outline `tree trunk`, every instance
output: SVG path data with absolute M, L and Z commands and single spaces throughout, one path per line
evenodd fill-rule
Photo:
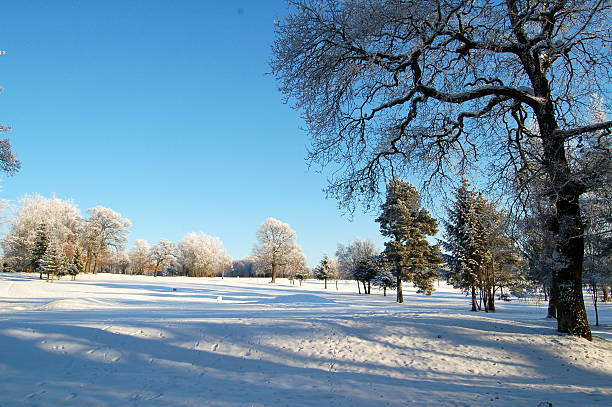
M 557 285 L 555 281 L 554 274 L 551 277 L 551 282 L 549 290 L 548 303 L 547 318 L 552 318 L 557 319 L 557 305 L 558 292 Z
M 604 302 L 608 302 L 609 300 L 609 296 L 608 291 L 609 287 L 604 285 L 601 289 L 602 295 L 602 301 Z
M 478 311 L 477 304 L 476 291 L 475 286 L 472 286 L 471 289 L 471 310 L 472 312 L 476 312 Z
M 324 281 L 324 288 L 327 289 L 327 278 L 325 278 Z
M 402 303 L 404 302 L 401 276 L 401 267 L 400 265 L 396 263 L 396 270 L 397 274 L 396 275 L 397 293 L 397 297 L 396 299 L 397 303 Z
M 367 286 L 368 290 L 368 294 L 371 294 L 371 283 L 372 282 L 368 281 Z
M 386 286 L 383 286 L 383 291 L 385 297 L 386 295 Z
M 360 283 L 358 280 L 356 280 L 358 289 L 358 294 L 361 294 Z
M 275 283 L 276 281 L 276 264 L 273 263 L 272 265 L 271 276 L 271 283 Z
M 367 290 L 366 283 L 365 281 L 362 281 L 363 288 L 364 294 L 368 295 L 366 294 L 368 294 Z
M 550 225 L 553 237 L 554 247 L 552 259 L 554 263 L 552 273 L 555 279 L 559 295 L 556 302 L 558 331 L 583 337 L 588 340 L 592 339 L 584 302 L 582 288 L 582 280 L 584 249 L 584 226 L 578 197 L 586 190 L 576 179 L 568 163 L 564 138 L 559 132 L 550 86 L 545 70 L 541 69 L 539 57 L 528 51 L 520 55 L 523 65 L 529 76 L 535 96 L 541 98 L 546 102 L 533 108 L 537 120 L 543 148 L 544 168 L 551 186 L 549 193 L 553 197 L 556 211 Z
M 338 292 L 338 281 L 336 278 L 335 283 L 336 289 Z
M 493 289 L 492 288 L 490 294 L 489 292 L 488 305 L 488 311 L 491 312 L 495 312 L 495 293 Z

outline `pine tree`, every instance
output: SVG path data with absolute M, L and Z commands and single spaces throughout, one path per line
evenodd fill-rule
M 431 246 L 425 237 L 435 235 L 438 230 L 437 222 L 426 209 L 421 207 L 420 196 L 418 191 L 413 185 L 398 178 L 395 178 L 387 184 L 387 195 L 386 202 L 381 206 L 382 212 L 376 221 L 380 224 L 381 234 L 392 239 L 385 243 L 385 257 L 394 264 L 394 268 L 397 287 L 397 302 L 403 303 L 402 280 L 412 280 L 419 291 L 428 295 L 433 291 L 433 281 L 437 275 L 436 269 L 441 262 L 438 246 Z
M 40 275 L 39 278 L 42 279 L 43 271 L 41 267 L 41 260 L 46 252 L 49 245 L 49 232 L 47 224 L 42 221 L 38 226 L 36 230 L 33 252 L 32 253 L 31 266 L 35 271 L 39 271 Z
M 508 286 L 512 283 L 513 277 L 512 271 L 519 261 L 519 257 L 511 239 L 506 234 L 506 216 L 496 208 L 495 204 L 487 200 L 471 188 L 465 177 L 455 193 L 455 200 L 447 210 L 447 220 L 444 224 L 445 228 L 445 236 L 444 247 L 451 254 L 451 259 L 448 263 L 450 269 L 448 280 L 455 288 L 459 288 L 471 294 L 471 305 L 472 311 L 476 311 L 484 307 L 486 312 L 495 310 L 494 296 L 499 287 Z M 480 293 L 481 303 L 477 299 L 477 293 Z
M 327 280 L 329 279 L 336 278 L 337 274 L 337 271 L 332 262 L 330 258 L 325 254 L 320 263 L 314 270 L 314 277 L 320 280 L 324 280 L 325 285 L 325 289 L 327 289 Z
M 450 271 L 448 275 L 449 281 L 455 288 L 459 288 L 471 294 L 471 303 L 472 311 L 478 311 L 476 292 L 482 271 L 482 266 L 484 262 L 485 252 L 483 245 L 482 226 L 477 218 L 477 194 L 471 189 L 467 179 L 463 178 L 461 185 L 454 194 L 455 200 L 447 211 L 447 219 L 444 223 L 445 229 L 445 236 L 444 247 L 451 255 L 451 260 L 449 264 Z
M 81 257 L 81 253 L 78 247 L 77 247 L 70 263 L 67 270 L 68 274 L 72 277 L 72 280 L 75 280 L 77 275 L 83 271 L 84 267 Z
M 63 255 L 56 245 L 50 244 L 47 249 L 40 262 L 41 266 L 40 267 L 42 271 L 47 274 L 47 281 L 54 275 L 58 277 L 65 273 L 65 260 Z
M 396 288 L 396 280 L 392 270 L 392 265 L 388 264 L 384 259 L 380 259 L 377 263 L 378 267 L 376 268 L 377 273 L 372 280 L 372 284 L 382 290 L 385 297 L 387 289 L 392 289 Z

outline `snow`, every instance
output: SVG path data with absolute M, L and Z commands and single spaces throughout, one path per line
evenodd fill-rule
M 441 284 L 431 297 L 417 296 L 413 289 L 406 289 L 406 303 L 396 305 L 393 294 L 357 295 L 355 282 L 340 282 L 338 292 L 333 283 L 324 291 L 322 281 L 308 280 L 300 286 L 281 279 L 274 286 L 264 279 L 156 277 L 103 274 L 78 276 L 77 281 L 63 280 L 50 283 L 38 280 L 37 274 L 0 273 L 0 406 L 419 406 L 564 406 L 609 406 L 612 394 L 612 305 L 600 304 L 601 327 L 593 327 L 594 342 L 555 333 L 555 321 L 545 320 L 545 302 L 499 302 L 497 314 L 470 313 L 468 300 L 459 292 Z

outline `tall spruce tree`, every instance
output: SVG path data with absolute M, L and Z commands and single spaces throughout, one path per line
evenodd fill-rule
M 35 271 L 39 271 L 40 274 L 39 278 L 42 279 L 43 271 L 41 267 L 41 260 L 46 252 L 49 245 L 49 230 L 47 225 L 45 222 L 41 222 L 38 226 L 36 230 L 34 245 L 33 252 L 32 250 L 31 266 Z
M 387 184 L 387 191 L 386 202 L 381 206 L 382 214 L 375 220 L 379 223 L 382 235 L 391 239 L 385 243 L 384 254 L 394 266 L 393 268 L 396 280 L 397 290 L 397 302 L 402 304 L 403 300 L 402 280 L 411 280 L 421 293 L 429 295 L 433 292 L 433 282 L 437 275 L 437 268 L 441 263 L 439 247 L 435 245 L 430 245 L 425 237 L 435 235 L 438 230 L 437 222 L 426 209 L 421 207 L 421 201 L 419 191 L 411 184 L 396 177 Z
M 471 305 L 472 311 L 476 311 L 484 307 L 485 312 L 495 311 L 495 293 L 501 287 L 508 286 L 513 283 L 513 274 L 520 259 L 512 240 L 507 235 L 506 217 L 504 212 L 498 210 L 495 204 L 489 201 L 472 189 L 466 179 L 462 179 L 462 183 L 455 193 L 455 200 L 447 210 L 447 219 L 444 223 L 445 229 L 445 238 L 444 247 L 450 254 L 448 278 L 455 288 L 460 288 L 471 295 Z M 477 299 L 477 293 L 480 293 L 480 303 Z
M 478 283 L 481 278 L 485 256 L 484 239 L 482 226 L 478 220 L 477 211 L 477 196 L 475 191 L 471 190 L 467 179 L 463 178 L 460 186 L 454 194 L 455 200 L 447 210 L 447 219 L 444 223 L 445 231 L 443 247 L 450 253 L 448 280 L 453 286 L 471 294 L 471 311 L 477 311 L 477 291 Z
M 47 249 L 45 253 L 40 261 L 42 272 L 46 273 L 47 277 L 47 281 L 54 276 L 59 276 L 63 274 L 65 269 L 65 260 L 63 254 L 54 244 L 50 244 Z

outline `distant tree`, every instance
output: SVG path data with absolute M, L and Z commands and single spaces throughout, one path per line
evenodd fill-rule
M 333 279 L 337 278 L 337 270 L 333 263 L 332 259 L 331 259 L 325 254 L 320 263 L 314 270 L 314 277 L 320 280 L 324 280 L 324 288 L 327 289 L 327 282 L 329 279 Z
M 339 243 L 335 254 L 338 261 L 338 269 L 340 278 L 349 279 L 355 279 L 357 282 L 358 292 L 360 293 L 360 284 L 369 281 L 369 279 L 365 280 L 357 277 L 362 276 L 365 278 L 368 273 L 363 273 L 357 270 L 360 263 L 364 261 L 368 261 L 372 258 L 377 255 L 377 250 L 374 243 L 371 241 L 358 238 L 346 245 Z
M 256 260 L 258 270 L 262 270 L 271 274 L 271 282 L 275 283 L 278 271 L 288 263 L 294 254 L 297 246 L 296 239 L 296 234 L 288 224 L 273 218 L 268 218 L 259 228 L 257 232 L 257 242 L 253 250 L 253 256 Z
M 128 229 L 131 225 L 130 220 L 123 217 L 112 209 L 100 206 L 97 206 L 88 210 L 89 217 L 85 223 L 82 235 L 82 240 L 87 259 L 85 265 L 85 272 L 96 272 L 99 265 L 99 261 L 105 254 L 111 250 L 119 251 L 122 250 L 127 240 Z
M 56 197 L 46 198 L 39 195 L 27 195 L 20 199 L 16 214 L 8 223 L 8 231 L 5 237 L 0 241 L 4 254 L 5 260 L 15 271 L 23 271 L 32 268 L 32 257 L 38 228 L 41 223 L 45 223 L 47 227 L 49 240 L 53 240 L 65 255 L 70 256 L 78 245 L 78 237 L 83 223 L 78 208 L 70 201 L 60 199 Z
M 231 267 L 232 261 L 221 241 L 218 237 L 209 236 L 201 232 L 197 233 L 193 232 L 187 234 L 179 244 L 179 261 L 188 276 L 199 277 L 212 277 L 218 274 L 224 275 L 225 271 Z
M 299 285 L 301 286 L 303 281 L 308 279 L 310 277 L 310 273 L 308 269 L 307 269 L 300 271 L 295 274 L 295 278 L 299 281 Z
M 397 302 L 403 303 L 402 280 L 412 280 L 419 292 L 429 295 L 433 292 L 433 282 L 438 276 L 437 269 L 441 263 L 439 246 L 430 244 L 425 238 L 435 235 L 438 230 L 437 222 L 421 204 L 420 194 L 413 185 L 398 178 L 395 178 L 388 183 L 386 202 L 381 205 L 382 214 L 376 220 L 380 225 L 381 234 L 391 239 L 385 243 L 384 256 L 394 265 L 393 269 L 395 273 L 397 289 Z
M 162 272 L 168 269 L 176 260 L 177 246 L 172 242 L 165 240 L 160 240 L 160 242 L 152 247 L 151 246 L 150 253 L 151 263 L 153 267 L 153 276 L 156 277 L 158 272 Z
M 360 260 L 352 271 L 353 271 L 353 278 L 357 281 L 363 285 L 363 290 L 364 294 L 371 294 L 371 283 L 374 278 L 378 272 L 378 268 L 376 263 L 377 257 L 372 255 L 371 257 Z
M 32 270 L 39 271 L 40 275 L 39 278 L 42 279 L 43 271 L 42 265 L 41 261 L 47 251 L 49 244 L 49 233 L 47 223 L 42 222 L 37 226 L 36 232 L 32 254 L 32 258 L 31 262 Z
M 54 277 L 52 276 L 57 276 L 59 280 L 59 278 L 65 274 L 65 258 L 61 252 L 55 244 L 51 243 L 48 247 L 40 262 L 40 268 L 47 276 L 47 282 Z
M 82 260 L 82 255 L 81 250 L 77 248 L 74 253 L 72 258 L 67 268 L 67 273 L 71 276 L 72 280 L 75 280 L 77 275 L 83 272 L 84 266 Z
M 380 289 L 384 289 L 382 290 L 385 297 L 387 289 L 392 289 L 396 288 L 396 279 L 390 267 L 391 265 L 386 266 L 384 265 L 378 268 L 377 273 L 372 280 L 372 284 Z
M 151 262 L 150 249 L 149 243 L 143 239 L 136 239 L 128 255 L 129 256 L 131 273 L 140 275 L 144 274 L 145 270 L 149 267 Z

